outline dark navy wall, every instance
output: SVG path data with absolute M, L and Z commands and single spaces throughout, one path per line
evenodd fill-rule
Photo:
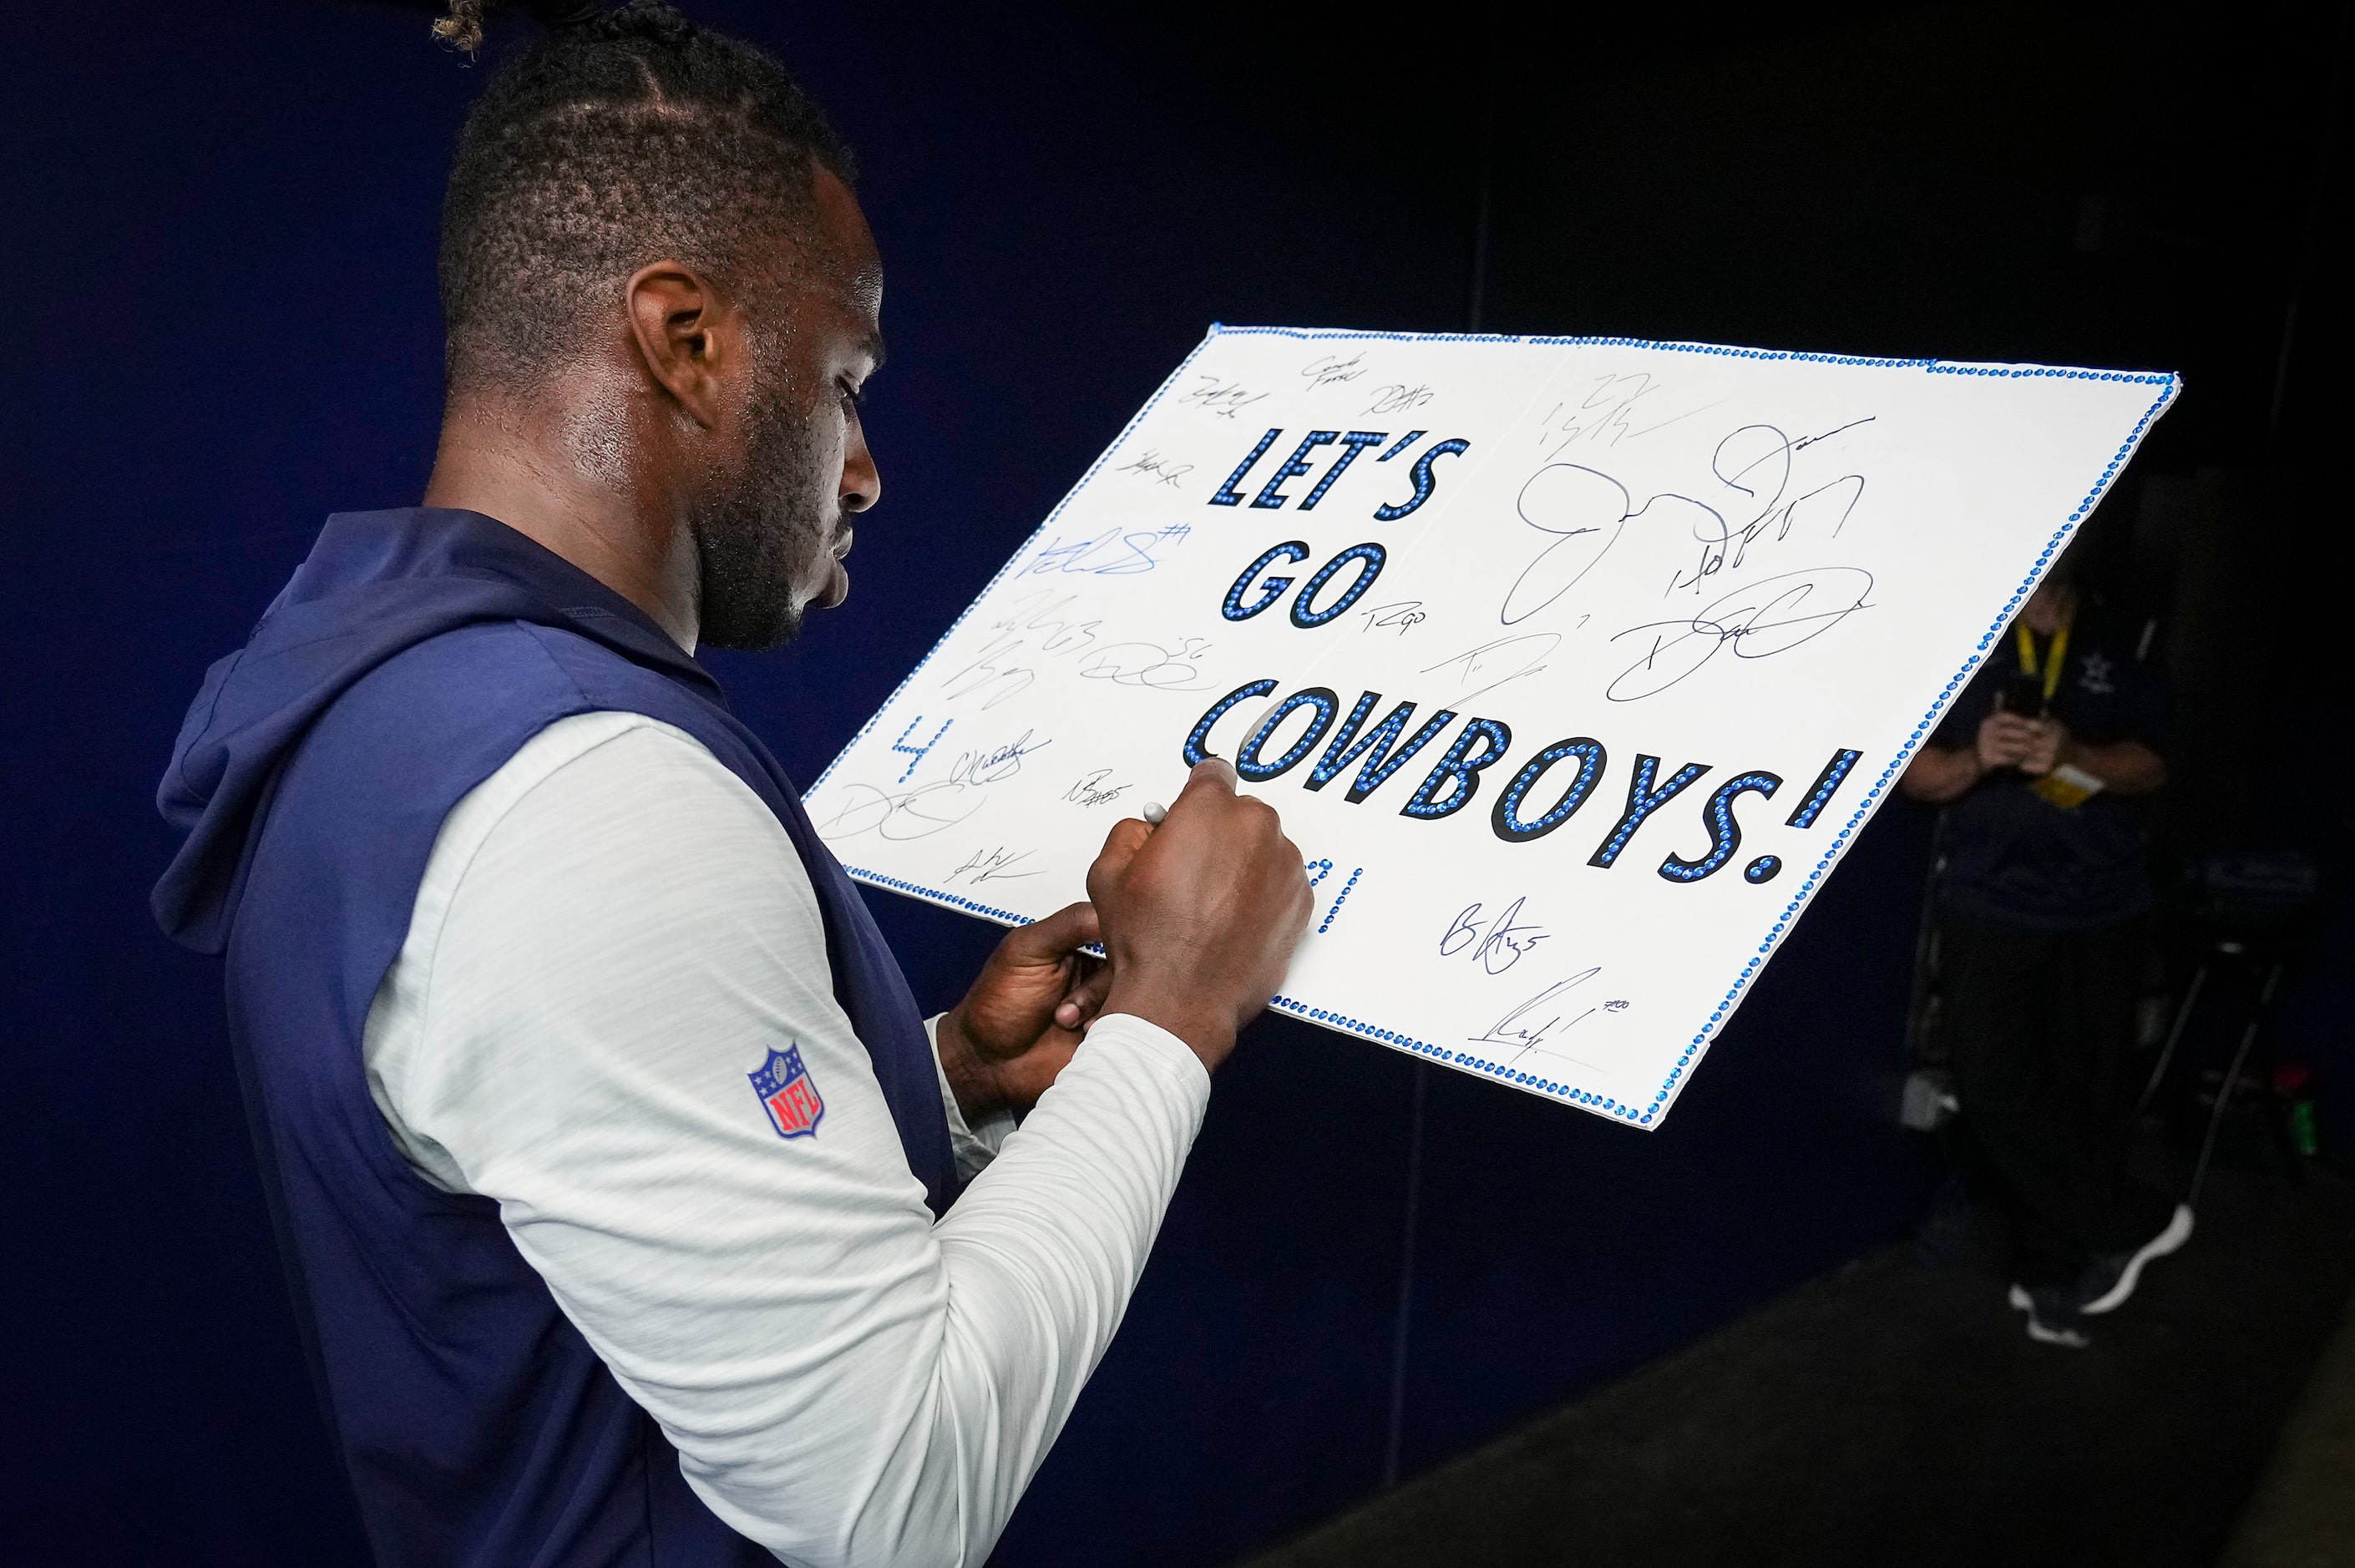
M 147 800 L 181 711 L 207 662 L 238 642 L 329 511 L 407 503 L 423 482 L 439 405 L 432 236 L 446 149 L 478 77 L 424 42 L 420 11 L 322 0 L 94 1 L 13 10 L 0 62 L 0 210 L 16 307 L 0 382 L 9 854 L 0 1170 L 6 1190 L 0 1555 L 26 1563 L 357 1563 L 362 1558 L 304 1378 L 223 1043 L 216 969 L 154 934 L 144 896 L 167 845 Z M 1890 217 L 1860 260 L 1756 194 L 1784 161 L 1753 160 L 1782 37 L 1759 21 L 1705 36 L 1679 14 L 1529 37 L 1469 13 L 1422 29 L 1323 22 L 1225 5 L 1124 21 L 1082 6 L 781 8 L 709 0 L 693 9 L 783 48 L 865 152 L 867 204 L 887 257 L 891 361 L 869 410 L 886 501 L 858 542 L 852 601 L 782 654 L 716 661 L 746 713 L 803 778 L 820 768 L 1211 321 L 1453 330 L 1465 320 L 1483 184 L 1494 220 L 1480 287 L 1492 325 L 1703 335 L 1814 348 L 2061 357 L 2084 347 L 2031 276 L 1942 314 L 1934 278 L 1980 277 L 1984 255 L 1937 227 L 1946 198 L 1887 170 L 1852 197 Z M 1142 1290 L 1108 1361 L 1005 1540 L 1003 1563 L 1209 1564 L 1316 1520 L 1380 1484 L 1390 1415 L 1415 1080 L 1427 1072 L 1400 1457 L 1408 1474 L 1706 1329 L 1774 1290 L 1903 1231 L 1935 1171 L 1888 1118 L 1927 823 L 1901 810 L 1869 830 L 1660 1133 L 1640 1134 L 1298 1024 L 1263 1023 L 1230 1066 Z M 877 907 L 927 1002 L 950 1001 L 995 936 L 980 924 L 878 895 Z M 2003 205 L 2018 173 L 1955 153 Z M 1875 101 L 1891 124 L 1934 122 L 1936 103 Z M 1672 46 L 1702 77 L 1645 76 Z M 1837 217 L 1840 186 L 1817 179 L 1810 200 Z M 1838 6 L 1808 27 L 1857 37 Z

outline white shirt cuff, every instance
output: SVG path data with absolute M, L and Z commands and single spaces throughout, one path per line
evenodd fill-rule
M 1011 1109 L 1002 1109 L 983 1119 L 977 1127 L 968 1124 L 939 1059 L 937 1027 L 942 1014 L 936 1014 L 925 1021 L 926 1033 L 932 1044 L 936 1073 L 959 1179 L 969 1181 L 994 1160 L 1008 1135 L 1016 1128 L 1017 1119 Z

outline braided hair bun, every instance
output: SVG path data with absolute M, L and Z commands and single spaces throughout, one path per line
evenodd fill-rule
M 448 0 L 448 14 L 432 24 L 432 36 L 453 48 L 471 55 L 481 48 L 485 19 L 501 0 Z M 588 27 L 613 15 L 607 0 L 526 0 L 528 8 L 546 31 L 551 35 Z M 625 8 L 633 12 L 652 9 L 668 12 L 680 26 L 692 26 L 666 5 L 647 7 L 633 5 Z M 643 26 L 633 30 L 650 34 L 657 29 Z

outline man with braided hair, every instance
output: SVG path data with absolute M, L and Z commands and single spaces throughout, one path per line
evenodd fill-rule
M 1158 827 L 1120 823 L 1088 876 L 1090 899 L 1006 938 L 960 1006 L 927 1022 L 849 881 L 813 832 L 790 783 L 692 656 L 697 646 L 768 647 L 846 595 L 851 526 L 880 496 L 857 402 L 879 359 L 880 263 L 855 197 L 850 153 L 778 63 L 649 0 L 535 5 L 549 31 L 493 78 L 461 136 L 443 218 L 448 408 L 422 506 L 336 516 L 241 650 L 214 665 L 188 715 L 159 802 L 187 838 L 155 893 L 157 918 L 180 941 L 225 955 L 231 1034 L 324 1407 L 379 1563 L 426 1565 L 962 1564 L 983 1561 L 1117 1326 L 1192 1140 L 1215 1069 L 1276 985 L 1310 909 L 1300 854 L 1221 762 L 1204 763 Z M 478 43 L 483 5 L 465 4 L 439 30 L 462 48 Z

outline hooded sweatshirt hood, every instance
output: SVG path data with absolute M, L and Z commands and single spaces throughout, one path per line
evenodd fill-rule
M 910 1164 L 936 1215 L 955 1197 L 956 1172 L 936 1065 L 921 1012 L 858 890 L 825 846 L 773 755 L 724 706 L 715 682 L 626 600 L 517 531 L 470 511 L 406 509 L 336 515 L 243 649 L 212 668 L 188 717 L 159 794 L 163 813 L 187 835 L 153 897 L 163 928 L 187 946 L 223 952 L 229 1035 L 255 1134 L 259 1172 L 289 1261 L 296 1310 L 363 1520 L 389 1560 L 423 1563 L 660 1563 L 666 1568 L 750 1568 L 769 1555 L 725 1525 L 693 1490 L 660 1427 L 629 1397 L 515 1245 L 496 1199 L 447 1192 L 421 1176 L 388 1131 L 367 1072 L 367 1019 L 411 926 L 418 889 L 448 813 L 548 725 L 583 712 L 636 712 L 675 727 L 706 748 L 770 809 L 808 873 L 826 938 L 827 984 L 868 1054 Z
M 236 913 L 251 839 L 281 767 L 331 704 L 374 669 L 419 643 L 474 622 L 519 621 L 563 628 L 678 681 L 724 710 L 718 683 L 626 599 L 524 535 L 482 514 L 454 509 L 418 508 L 331 515 L 310 555 L 257 624 L 246 646 L 212 665 L 183 725 L 157 796 L 159 810 L 186 837 L 153 892 L 150 906 L 170 938 L 199 951 L 221 952 Z

